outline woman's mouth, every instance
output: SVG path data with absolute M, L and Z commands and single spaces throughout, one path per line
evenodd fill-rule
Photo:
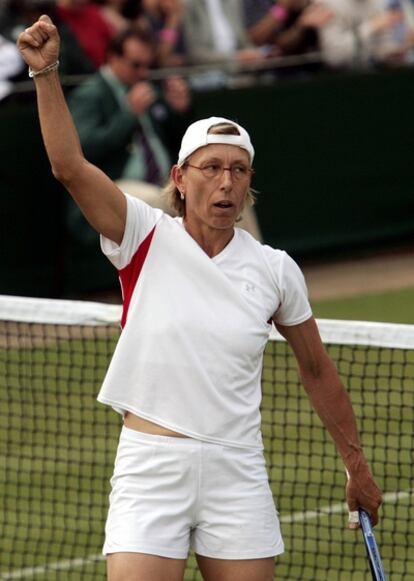
M 221 209 L 228 209 L 233 207 L 233 203 L 227 200 L 221 200 L 221 201 L 214 203 L 214 206 Z

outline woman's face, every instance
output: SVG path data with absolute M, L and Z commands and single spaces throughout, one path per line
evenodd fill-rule
M 186 222 L 196 226 L 204 225 L 216 229 L 225 229 L 232 228 L 241 213 L 245 203 L 251 180 L 249 156 L 247 152 L 237 146 L 222 144 L 209 144 L 192 154 L 187 165 L 181 169 L 176 168 L 176 184 L 185 197 L 186 213 Z M 221 168 L 231 168 L 232 172 L 227 170 Z M 217 174 L 213 178 L 210 174 Z

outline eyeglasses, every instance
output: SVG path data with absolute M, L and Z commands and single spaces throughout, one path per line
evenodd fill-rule
M 197 166 L 187 163 L 187 166 L 200 170 L 204 176 L 209 179 L 217 179 L 222 177 L 224 171 L 229 171 L 233 180 L 236 181 L 240 181 L 247 180 L 254 172 L 254 170 L 242 164 L 235 164 L 230 167 L 226 167 L 219 163 L 209 163 L 204 166 Z

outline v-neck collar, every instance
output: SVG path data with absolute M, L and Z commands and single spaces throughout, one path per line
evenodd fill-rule
M 238 234 L 237 228 L 233 228 L 233 236 L 221 251 L 213 257 L 209 257 L 212 261 L 217 262 L 225 255 L 229 252 Z M 201 250 L 207 255 L 207 254 L 201 246 L 187 231 L 184 224 L 183 217 L 177 217 L 176 220 L 181 226 L 184 231 L 190 236 Z

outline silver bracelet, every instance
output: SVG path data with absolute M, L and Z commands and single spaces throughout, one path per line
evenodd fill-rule
M 45 75 L 49 73 L 58 69 L 59 65 L 59 61 L 58 59 L 55 63 L 51 64 L 40 70 L 36 71 L 32 70 L 30 66 L 29 68 L 29 72 L 28 73 L 30 78 L 33 78 L 37 76 Z

